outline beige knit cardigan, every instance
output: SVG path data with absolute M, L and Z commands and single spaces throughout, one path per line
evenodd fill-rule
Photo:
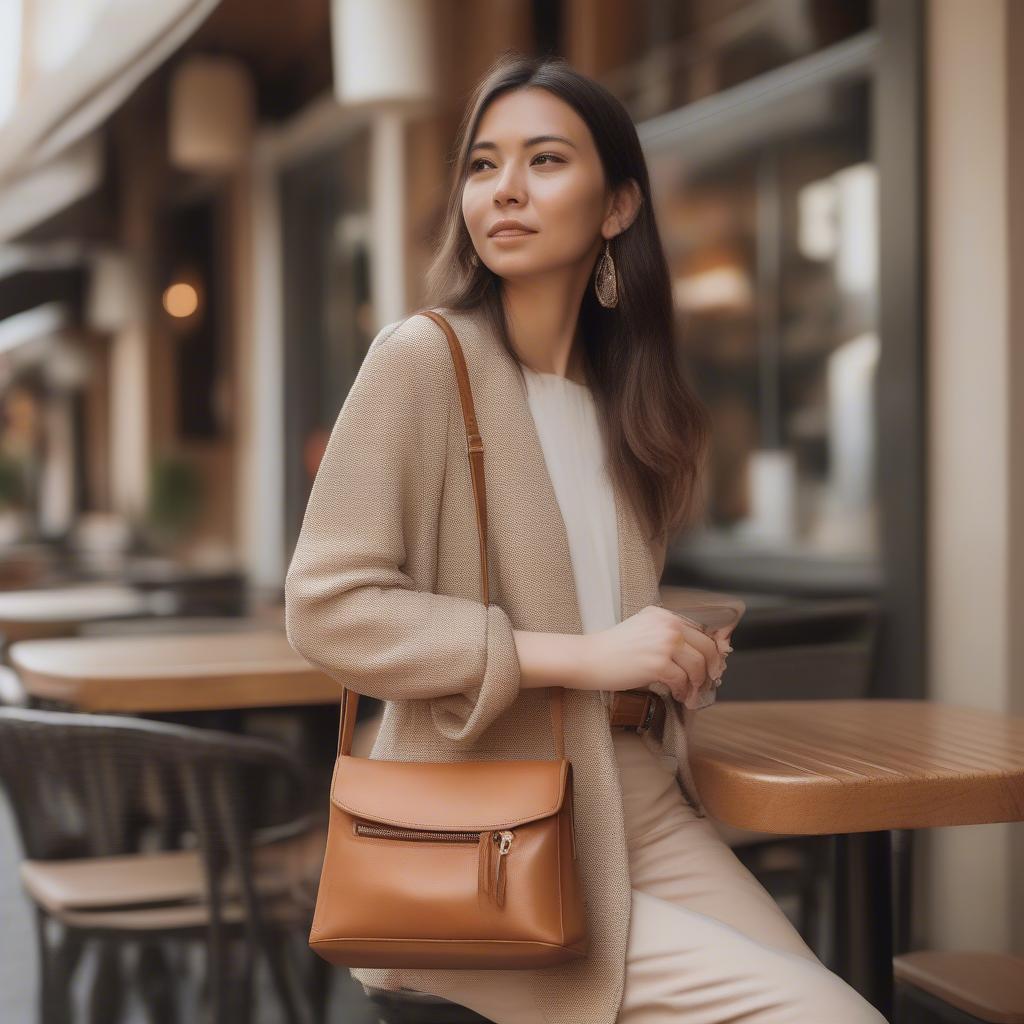
M 418 314 L 385 327 L 374 339 L 336 421 L 314 482 L 285 586 L 287 636 L 303 657 L 358 692 L 386 701 L 371 757 L 413 761 L 554 757 L 546 689 L 522 688 L 512 629 L 574 633 L 582 631 L 567 534 L 529 406 L 520 365 L 478 313 L 439 308 L 453 326 L 463 347 L 485 450 L 490 606 L 480 603 L 480 561 L 467 445 L 452 358 L 440 326 Z M 552 1024 L 613 1024 L 623 991 L 631 890 L 617 765 L 601 691 L 565 689 L 565 750 L 574 767 L 579 866 L 586 901 L 590 946 L 588 956 L 554 967 L 518 972 Z M 658 601 L 665 549 L 648 546 L 629 500 L 615 484 L 622 619 Z M 458 1001 L 460 986 L 494 974 L 487 971 L 352 968 L 350 973 L 366 987 L 419 989 Z M 664 731 L 644 741 L 667 759 L 685 797 L 704 815 L 686 757 L 686 728 L 693 713 L 674 700 L 665 684 L 653 683 L 667 707 Z

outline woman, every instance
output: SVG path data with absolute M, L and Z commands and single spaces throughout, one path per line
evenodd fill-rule
M 287 636 L 299 653 L 355 690 L 387 702 L 371 757 L 426 761 L 555 756 L 545 686 L 565 687 L 565 752 L 574 765 L 578 864 L 587 904 L 589 955 L 555 967 L 528 971 L 351 969 L 366 987 L 428 991 L 472 1008 L 499 1024 L 659 1024 L 663 1022 L 876 1022 L 884 1019 L 846 983 L 828 971 L 708 821 L 688 769 L 685 725 L 721 677 L 729 642 L 660 607 L 659 588 L 668 539 L 693 509 L 705 444 L 706 417 L 676 360 L 668 273 L 652 212 L 647 171 L 633 124 L 610 93 L 561 62 L 510 56 L 499 60 L 477 88 L 460 133 L 456 181 L 430 283 L 436 305 L 453 326 L 465 352 L 484 447 L 489 529 L 490 605 L 479 602 L 479 553 L 470 470 L 454 368 L 442 329 L 423 315 L 389 325 L 375 338 L 335 424 L 316 477 L 286 584 Z M 647 688 L 657 694 L 655 721 L 621 727 L 609 718 L 609 697 L 618 690 Z

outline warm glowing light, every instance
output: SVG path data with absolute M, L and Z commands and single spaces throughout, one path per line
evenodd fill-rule
M 168 314 L 177 318 L 186 318 L 195 313 L 199 304 L 199 296 L 195 287 L 190 284 L 180 282 L 171 285 L 163 292 L 163 306 Z
M 722 265 L 697 272 L 676 280 L 673 286 L 673 292 L 676 305 L 683 309 L 706 312 L 712 310 L 740 310 L 749 309 L 753 300 L 753 291 L 749 275 L 742 266 Z

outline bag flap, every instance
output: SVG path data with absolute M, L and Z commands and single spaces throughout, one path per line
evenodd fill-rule
M 331 789 L 331 800 L 337 807 L 360 819 L 413 828 L 477 831 L 509 827 L 552 815 L 562 806 L 571 769 L 569 759 L 444 762 L 410 762 L 368 758 L 363 756 L 341 755 L 336 760 Z

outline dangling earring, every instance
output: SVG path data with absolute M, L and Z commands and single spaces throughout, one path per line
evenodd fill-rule
M 479 266 L 480 262 L 479 257 L 475 251 L 471 253 L 469 259 L 470 263 L 475 267 Z
M 610 251 L 610 240 L 606 239 L 604 249 L 598 261 L 595 274 L 595 290 L 599 303 L 606 308 L 612 308 L 618 305 L 618 287 L 615 264 Z

